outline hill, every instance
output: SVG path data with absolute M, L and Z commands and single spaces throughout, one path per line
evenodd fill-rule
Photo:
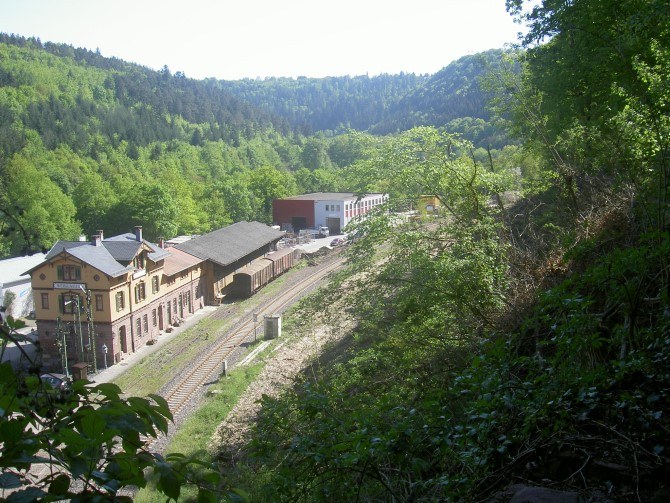
M 291 125 L 308 134 L 317 131 L 341 131 L 350 128 L 382 135 L 404 131 L 417 126 L 447 127 L 451 131 L 461 133 L 476 143 L 490 144 L 496 132 L 489 122 L 492 114 L 486 109 L 490 95 L 483 90 L 480 81 L 488 72 L 497 69 L 504 53 L 500 50 L 492 50 L 480 54 L 462 57 L 433 75 L 400 74 L 396 75 L 314 78 L 301 77 L 296 79 L 284 78 L 248 79 L 236 81 L 218 81 L 221 88 L 270 113 L 286 118 Z M 504 144 L 498 139 L 497 148 Z
M 372 77 L 336 77 L 324 79 L 276 79 L 230 82 L 193 80 L 164 68 L 158 72 L 84 49 L 0 33 L 0 183 L 4 189 L 0 204 L 6 220 L 0 238 L 0 257 L 47 248 L 58 239 L 69 239 L 101 229 L 118 234 L 136 225 L 146 225 L 148 237 L 201 233 L 240 219 L 271 222 L 269 210 L 273 198 L 315 191 L 353 190 L 361 181 L 344 169 L 365 157 L 368 146 L 385 140 L 335 132 L 350 128 L 383 134 L 420 124 L 444 125 L 480 143 L 500 148 L 507 142 L 493 135 L 484 110 L 485 95 L 476 81 L 487 65 L 501 56 L 498 51 L 462 59 L 432 77 L 407 74 Z M 311 136 L 313 130 L 328 130 Z

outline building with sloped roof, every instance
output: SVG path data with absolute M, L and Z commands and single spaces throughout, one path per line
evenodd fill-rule
M 297 234 L 301 229 L 317 229 L 323 226 L 329 228 L 330 235 L 336 235 L 341 234 L 346 226 L 353 220 L 361 218 L 374 209 L 388 202 L 388 194 L 374 193 L 360 195 L 353 193 L 327 193 L 319 192 L 273 200 L 273 221 L 283 229 Z
M 93 372 L 105 364 L 119 363 L 127 354 L 135 352 L 173 324 L 186 317 L 204 304 L 202 277 L 204 260 L 191 256 L 186 260 L 142 238 L 142 227 L 136 227 L 133 233 L 122 234 L 105 239 L 101 230 L 88 241 L 58 241 L 41 262 L 24 273 L 30 275 L 35 303 L 36 324 L 42 350 L 43 366 L 47 369 L 69 373 L 75 363 L 86 363 Z
M 35 303 L 36 324 L 43 355 L 43 365 L 46 369 L 68 373 L 76 363 L 88 364 L 91 371 L 122 361 L 125 356 L 136 351 L 206 304 L 218 304 L 232 286 L 234 273 L 255 260 L 273 251 L 284 233 L 258 222 L 239 222 L 168 248 L 163 248 L 163 239 L 156 244 L 143 239 L 141 227 L 136 227 L 134 232 L 106 238 L 101 230 L 88 241 L 58 241 L 42 261 L 24 273 L 30 275 Z
M 258 222 L 250 222 L 242 221 L 176 245 L 171 249 L 176 249 L 200 258 L 205 261 L 206 290 L 205 294 L 207 303 L 216 304 L 223 298 L 232 287 L 233 277 L 237 270 L 249 265 L 252 261 L 276 250 L 277 242 L 284 237 L 285 233 Z
M 38 253 L 30 256 L 10 258 L 11 259 L 0 260 L 0 305 L 6 309 L 6 315 L 10 315 L 16 318 L 24 317 L 28 317 L 34 309 L 34 305 L 32 292 L 30 278 L 22 274 L 26 269 L 36 266 L 44 261 L 45 254 Z M 13 297 L 11 304 L 5 305 L 6 301 Z

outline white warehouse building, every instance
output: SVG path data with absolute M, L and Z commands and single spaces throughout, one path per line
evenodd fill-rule
M 360 196 L 353 193 L 324 193 L 320 192 L 291 197 L 273 201 L 273 219 L 275 224 L 280 226 L 284 229 L 291 229 L 294 233 L 304 229 L 318 228 L 322 226 L 328 227 L 331 235 L 341 234 L 346 225 L 354 219 L 362 217 L 376 207 L 386 203 L 389 195 L 380 193 L 365 194 Z

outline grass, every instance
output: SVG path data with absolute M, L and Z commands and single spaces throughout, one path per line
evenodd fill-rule
M 224 329 L 229 322 L 228 320 L 218 320 L 210 318 L 205 318 L 196 325 L 180 334 L 158 351 L 146 357 L 118 377 L 114 381 L 124 392 L 133 396 L 145 396 L 151 393 L 157 393 L 164 384 L 170 381 L 176 372 L 192 363 L 196 357 L 212 343 L 217 332 Z
M 215 462 L 213 455 L 210 449 L 210 442 L 215 433 L 218 426 L 225 418 L 235 405 L 250 383 L 254 381 L 265 365 L 265 361 L 260 361 L 254 364 L 233 369 L 227 377 L 223 378 L 210 389 L 219 391 L 210 395 L 206 398 L 196 412 L 192 414 L 173 437 L 165 452 L 177 452 L 204 462 Z M 164 501 L 166 497 L 149 487 L 138 492 L 133 500 L 138 503 Z M 182 488 L 181 501 L 188 500 L 194 500 L 197 496 L 197 488 L 187 486 Z

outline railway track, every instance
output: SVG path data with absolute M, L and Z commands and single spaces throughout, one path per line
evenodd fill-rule
M 222 336 L 203 358 L 187 372 L 163 394 L 175 418 L 190 400 L 199 394 L 201 388 L 207 383 L 219 377 L 223 369 L 224 361 L 245 341 L 255 334 L 258 327 L 258 322 L 254 321 L 254 317 L 247 314 L 240 324 L 230 330 Z M 324 278 L 342 265 L 344 258 L 339 256 L 335 259 L 322 265 L 311 274 L 295 284 L 289 286 L 275 297 L 258 307 L 255 311 L 258 320 L 262 320 L 266 316 L 280 314 L 307 292 L 313 288 Z

